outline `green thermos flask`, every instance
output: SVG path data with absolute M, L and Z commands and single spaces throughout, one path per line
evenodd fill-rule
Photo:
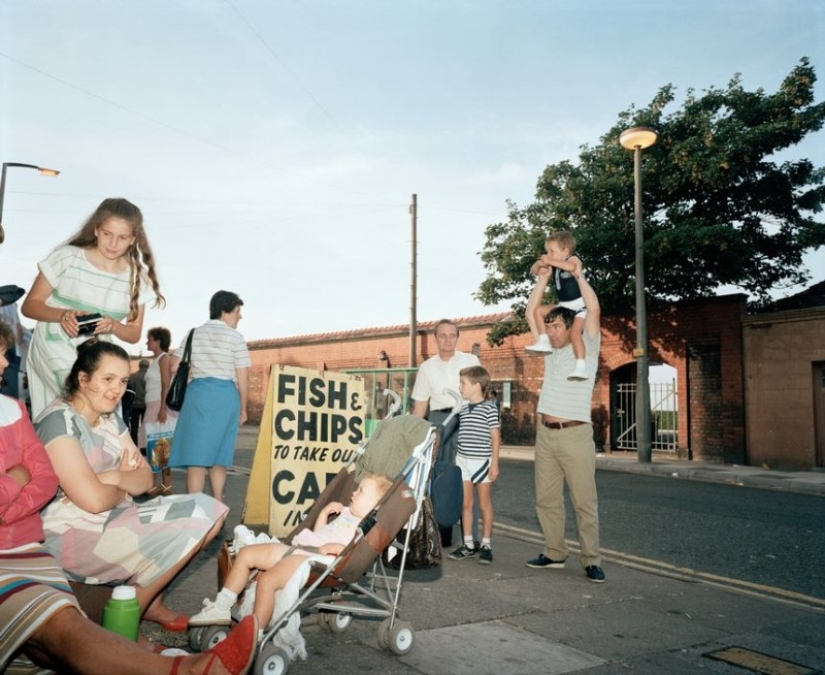
M 140 620 L 141 613 L 139 603 L 136 597 L 136 591 L 134 586 L 115 586 L 110 598 L 104 606 L 102 618 L 102 624 L 104 628 L 121 635 L 133 641 L 137 641 L 139 632 Z

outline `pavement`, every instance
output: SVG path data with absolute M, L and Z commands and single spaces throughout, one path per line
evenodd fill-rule
M 684 674 L 730 674 L 801 675 L 825 672 L 825 599 L 770 592 L 766 589 L 671 567 L 652 565 L 628 555 L 605 552 L 603 565 L 608 583 L 596 584 L 587 581 L 574 554 L 563 570 L 532 570 L 523 564 L 541 550 L 541 533 L 497 527 L 493 535 L 494 564 L 481 566 L 475 560 L 451 561 L 446 556 L 438 569 L 405 571 L 398 615 L 414 627 L 414 645 L 407 655 L 397 656 L 377 644 L 378 620 L 356 617 L 346 631 L 337 634 L 322 626 L 313 612 L 304 617 L 302 629 L 309 653 L 307 661 L 296 660 L 288 668 L 293 675 L 328 672 L 338 675 L 384 673 L 407 675 L 553 675 L 563 673 L 585 673 L 589 675 Z M 783 472 L 753 467 L 719 465 L 657 457 L 648 465 L 623 454 L 598 456 L 597 470 L 625 471 L 825 495 L 825 472 Z M 229 473 L 226 493 L 231 512 L 222 535 L 174 581 L 167 595 L 168 605 L 188 613 L 199 611 L 203 597 L 213 597 L 217 590 L 216 555 L 223 538 L 231 538 L 234 525 L 239 524 L 258 427 L 242 427 L 236 449 L 236 466 Z M 144 632 L 170 646 L 186 646 L 186 635 L 167 633 L 144 621 Z M 532 461 L 532 448 L 509 447 L 501 449 L 503 457 Z M 184 474 L 175 470 L 173 478 L 176 493 L 184 490 Z

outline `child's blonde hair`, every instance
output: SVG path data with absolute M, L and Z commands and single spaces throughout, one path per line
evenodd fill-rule
M 460 370 L 459 376 L 465 378 L 475 385 L 477 383 L 481 385 L 482 395 L 486 397 L 488 393 L 490 385 L 490 376 L 487 370 L 481 366 L 476 365 L 464 368 Z
M 366 475 L 361 479 L 361 483 L 367 480 L 371 480 L 375 483 L 379 496 L 379 501 L 389 490 L 393 486 L 393 481 L 387 476 L 383 474 L 372 473 Z
M 558 244 L 560 248 L 567 248 L 572 256 L 575 253 L 576 247 L 576 238 L 570 231 L 558 231 L 550 234 L 546 239 L 545 243 L 554 242 Z

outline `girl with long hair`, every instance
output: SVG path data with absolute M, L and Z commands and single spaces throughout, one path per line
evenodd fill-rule
M 108 198 L 103 201 L 75 234 L 38 264 L 39 272 L 21 308 L 22 315 L 37 321 L 28 355 L 28 374 L 33 417 L 62 394 L 62 386 L 75 360 L 77 345 L 91 334 L 106 341 L 116 337 L 124 342 L 136 344 L 141 338 L 145 304 L 154 294 L 155 306 L 165 306 L 165 300 L 160 290 L 153 254 L 147 238 L 140 209 L 124 198 Z M 90 316 L 88 321 L 78 320 Z

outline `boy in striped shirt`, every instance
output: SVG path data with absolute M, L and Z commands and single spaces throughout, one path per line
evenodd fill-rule
M 499 473 L 500 426 L 498 406 L 494 400 L 486 400 L 491 378 L 482 366 L 472 366 L 460 370 L 459 393 L 468 403 L 459 413 L 460 418 L 456 462 L 462 473 L 463 489 L 462 524 L 464 539 L 463 544 L 449 555 L 450 559 L 459 560 L 477 556 L 480 564 L 492 564 L 491 536 L 494 517 L 491 488 Z M 479 509 L 482 519 L 482 539 L 480 547 L 476 546 L 472 534 L 473 517 L 474 485 L 478 495 Z

